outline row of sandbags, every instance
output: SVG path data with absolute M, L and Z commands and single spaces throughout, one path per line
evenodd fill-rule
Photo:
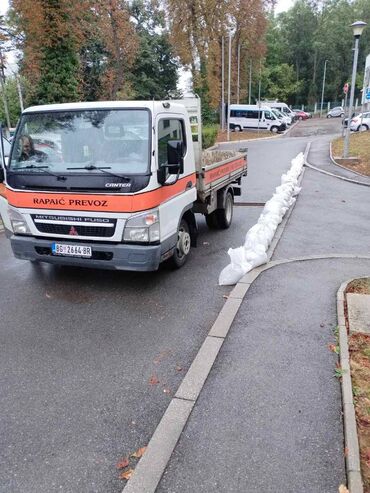
M 234 249 L 231 248 L 227 251 L 231 261 L 229 265 L 224 268 L 220 274 L 219 279 L 219 285 L 231 285 L 235 284 L 248 272 L 254 268 L 267 262 L 268 261 L 267 252 L 278 226 L 281 222 L 286 212 L 295 202 L 295 196 L 302 190 L 297 185 L 304 163 L 304 155 L 301 153 L 292 160 L 291 167 L 287 173 L 282 175 L 281 180 L 281 185 L 277 187 L 273 196 L 266 204 L 258 220 L 257 224 L 250 228 L 246 235 L 244 245 Z

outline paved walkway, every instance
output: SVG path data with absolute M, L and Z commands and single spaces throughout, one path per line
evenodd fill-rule
M 370 259 L 339 259 L 313 260 L 276 266 L 262 273 L 248 291 L 157 489 L 157 493 L 184 492 L 337 493 L 339 485 L 345 482 L 341 396 L 339 383 L 334 377 L 335 357 L 326 346 L 333 341 L 333 330 L 336 325 L 336 292 L 343 281 L 357 276 L 370 275 Z M 369 255 L 370 229 L 368 225 L 370 198 L 367 188 L 330 177 L 307 168 L 302 184 L 303 189 L 272 260 L 302 256 L 340 254 Z M 308 157 L 310 162 L 327 164 L 326 146 L 317 141 Z

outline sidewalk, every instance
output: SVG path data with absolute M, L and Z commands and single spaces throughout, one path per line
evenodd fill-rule
M 336 291 L 344 280 L 370 274 L 370 258 L 339 258 L 327 260 L 312 260 L 279 265 L 263 272 L 251 286 L 244 299 L 156 491 L 160 493 L 181 492 L 336 493 L 340 484 L 346 482 L 345 471 L 341 396 L 339 382 L 333 377 L 336 357 L 327 347 L 333 340 L 333 330 L 336 325 Z M 367 188 L 347 182 L 307 169 L 302 184 L 303 188 L 273 259 L 338 254 L 369 255 L 370 231 L 366 224 L 370 202 Z M 326 145 L 320 145 L 321 139 L 316 141 L 308 160 L 314 164 L 327 162 Z

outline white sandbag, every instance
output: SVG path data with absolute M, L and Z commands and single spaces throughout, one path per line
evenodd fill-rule
M 245 259 L 245 251 L 243 247 L 239 247 L 237 248 L 228 250 L 228 254 L 232 262 L 222 270 L 219 277 L 219 285 L 234 285 L 240 280 L 242 276 L 246 274 L 252 267 Z
M 266 252 L 263 246 L 261 245 L 256 245 L 256 249 L 254 250 L 250 250 L 246 249 L 245 252 L 245 258 L 248 263 L 252 266 L 252 268 L 259 266 L 267 262 L 268 260 Z
M 256 225 L 250 228 L 246 235 L 244 246 L 234 249 L 229 249 L 228 253 L 232 262 L 221 271 L 219 278 L 219 285 L 229 285 L 234 284 L 240 280 L 240 278 L 253 268 L 268 262 L 267 251 L 275 234 L 277 228 L 286 212 L 296 201 L 296 196 L 300 193 L 301 189 L 298 185 L 298 178 L 302 171 L 304 163 L 304 157 L 302 153 L 292 160 L 291 167 L 281 178 L 281 185 L 275 188 L 275 192 L 271 199 L 267 201 Z

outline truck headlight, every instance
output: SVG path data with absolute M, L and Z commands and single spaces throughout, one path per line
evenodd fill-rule
M 158 210 L 153 210 L 133 217 L 126 222 L 123 234 L 123 241 L 126 242 L 146 242 L 144 243 L 158 242 L 160 238 L 159 214 Z
M 8 208 L 8 213 L 11 223 L 14 234 L 27 235 L 31 234 L 31 232 L 24 217 L 18 212 L 16 210 Z

